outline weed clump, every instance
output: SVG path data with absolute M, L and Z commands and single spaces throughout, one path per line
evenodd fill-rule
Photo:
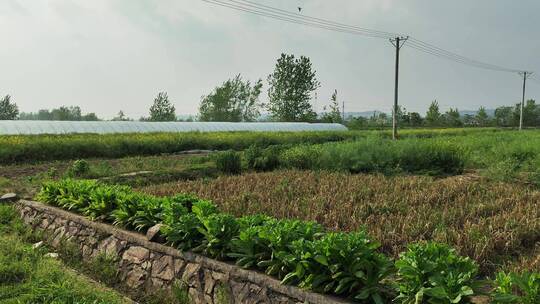
M 221 172 L 228 174 L 237 174 L 241 173 L 241 158 L 239 153 L 231 150 L 230 151 L 220 152 L 215 155 L 215 160 L 217 169 Z
M 86 160 L 82 159 L 81 160 L 77 160 L 73 162 L 67 173 L 69 177 L 82 177 L 86 175 L 90 172 L 90 165 Z

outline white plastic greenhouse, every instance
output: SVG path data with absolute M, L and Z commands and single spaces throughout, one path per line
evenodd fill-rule
M 0 135 L 55 134 L 90 133 L 104 134 L 109 133 L 138 133 L 161 132 L 191 132 L 196 131 L 200 132 L 253 131 L 338 131 L 348 130 L 346 127 L 340 124 L 318 123 L 259 122 L 245 123 L 221 122 L 146 122 L 124 121 L 99 121 L 95 122 L 85 121 L 39 121 L 7 120 L 0 120 Z

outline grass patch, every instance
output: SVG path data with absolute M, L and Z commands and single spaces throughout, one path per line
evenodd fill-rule
M 83 304 L 108 303 L 126 303 L 123 297 L 113 291 L 106 289 L 95 283 L 69 270 L 59 261 L 43 257 L 46 252 L 46 248 L 33 249 L 31 245 L 25 242 L 28 231 L 23 229 L 23 225 L 12 206 L 0 205 L 0 253 L 0 303 L 79 303 Z

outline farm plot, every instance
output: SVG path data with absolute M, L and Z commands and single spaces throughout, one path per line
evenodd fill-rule
M 230 149 L 239 150 L 244 149 L 253 144 L 264 146 L 280 144 L 319 143 L 352 139 L 362 136 L 361 132 L 338 131 L 323 131 L 319 132 L 225 132 L 203 133 L 196 132 L 182 133 L 116 134 L 97 135 L 99 134 L 41 135 L 0 136 L 0 164 L 9 164 L 15 162 L 32 162 L 52 160 L 78 159 L 83 158 L 117 158 L 131 156 L 156 155 L 196 149 L 215 150 L 223 150 Z
M 216 134 L 208 134 L 198 143 L 215 144 L 228 151 L 207 155 L 169 155 L 147 156 L 158 151 L 130 151 L 138 156 L 120 158 L 126 150 L 107 159 L 92 158 L 73 160 L 21 163 L 1 166 L 0 189 L 22 193 L 26 197 L 33 197 L 45 181 L 36 199 L 126 228 L 143 231 L 157 223 L 165 223 L 163 234 L 170 245 L 266 272 L 290 284 L 347 297 L 363 297 L 367 291 L 373 301 L 380 296 L 388 300 L 398 296 L 410 299 L 423 287 L 404 285 L 421 280 L 401 271 L 416 263 L 414 259 L 438 260 L 433 274 L 436 278 L 448 268 L 456 267 L 443 284 L 449 283 L 454 275 L 468 277 L 462 290 L 447 290 L 453 298 L 469 295 L 468 284 L 489 276 L 495 294 L 504 282 L 516 283 L 531 277 L 531 290 L 522 293 L 537 297 L 533 290 L 538 284 L 538 276 L 527 271 L 540 271 L 540 214 L 539 207 L 540 131 L 516 132 L 487 129 L 482 131 L 458 130 L 406 130 L 401 141 L 390 141 L 385 132 L 351 133 L 344 137 L 290 137 L 286 134 L 257 138 L 248 133 L 226 135 L 224 141 Z M 338 283 L 332 276 L 342 276 L 318 255 L 324 253 L 344 267 L 350 264 L 340 258 L 340 253 L 331 249 L 338 245 L 346 251 L 349 259 L 361 259 L 360 267 L 373 262 L 377 275 L 366 277 L 343 276 Z M 324 275 L 325 285 L 313 278 Z M 146 137 L 139 148 L 153 141 Z M 245 134 L 246 142 L 233 142 L 241 137 Z M 131 185 L 138 193 L 133 193 L 131 188 L 114 184 Z M 114 142 L 113 147 L 122 146 L 122 142 Z M 406 289 L 397 291 L 395 283 Z M 440 256 L 449 258 L 440 262 Z
M 223 176 L 213 180 L 198 180 L 158 185 L 141 188 L 146 193 L 162 196 L 183 192 L 193 193 L 201 197 L 215 201 L 221 209 L 237 216 L 262 213 L 280 218 L 297 218 L 316 221 L 333 230 L 354 231 L 363 227 L 376 239 L 381 242 L 383 251 L 393 256 L 404 250 L 407 244 L 421 240 L 433 240 L 450 244 L 461 253 L 478 261 L 484 273 L 489 274 L 498 269 L 540 269 L 538 246 L 540 239 L 540 192 L 528 186 L 487 181 L 482 178 L 469 175 L 439 179 L 429 177 L 411 176 L 386 177 L 381 175 L 355 175 L 339 173 L 289 170 L 264 173 L 252 173 L 239 176 Z
M 472 133 L 466 136 L 449 136 L 442 132 L 432 134 L 433 136 L 425 138 L 428 133 L 418 133 L 411 130 L 410 134 L 423 134 L 421 138 L 412 135 L 399 141 L 392 141 L 380 136 L 370 136 L 347 142 L 303 145 L 263 148 L 251 146 L 243 155 L 249 170 L 268 171 L 277 168 L 289 168 L 315 170 L 327 170 L 356 173 L 410 174 L 445 175 L 455 175 L 467 171 L 477 171 L 493 180 L 521 182 L 540 185 L 540 131 L 515 132 L 511 131 Z

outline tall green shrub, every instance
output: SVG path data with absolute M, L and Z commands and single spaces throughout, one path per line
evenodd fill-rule
M 214 156 L 217 169 L 222 172 L 228 174 L 237 174 L 241 173 L 241 158 L 239 153 L 234 151 L 227 151 L 218 153 Z

